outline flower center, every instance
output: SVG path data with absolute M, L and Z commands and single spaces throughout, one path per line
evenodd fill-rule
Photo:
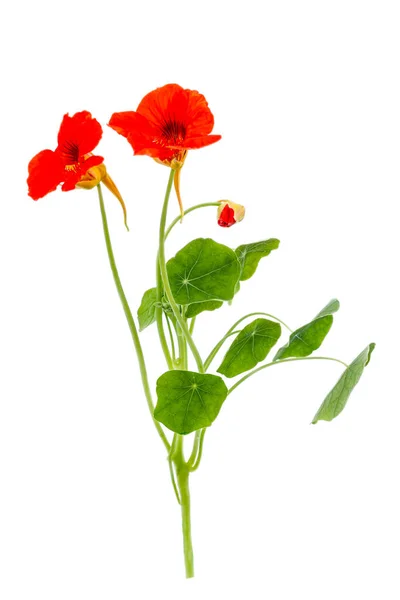
M 162 141 L 168 145 L 177 145 L 182 144 L 186 136 L 186 129 L 185 124 L 174 119 L 168 119 L 170 120 L 165 120 L 161 126 L 161 133 Z
M 66 165 L 66 170 L 74 170 L 77 163 L 79 163 L 79 145 L 73 142 L 67 141 L 63 145 L 61 151 L 62 158 Z

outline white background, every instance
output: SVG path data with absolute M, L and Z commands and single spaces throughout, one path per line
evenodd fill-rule
M 399 598 L 399 465 L 398 304 L 398 232 L 400 115 L 398 3 L 386 1 L 174 2 L 37 2 L 13 3 L 2 16 L 1 175 L 0 255 L 1 282 L 0 341 L 0 597 L 4 600 L 195 598 L 318 599 Z M 125 233 L 118 203 L 107 193 L 106 202 L 118 266 L 134 311 L 144 290 L 153 285 L 158 217 L 169 171 L 146 157 L 134 158 L 128 143 L 105 125 L 113 111 L 134 110 L 145 93 L 170 81 L 206 94 L 222 141 L 209 148 L 191 152 L 181 175 L 184 206 L 228 197 L 247 206 L 246 220 L 228 231 L 217 227 L 213 208 L 190 215 L 171 238 L 167 249 L 169 256 L 195 236 L 209 236 L 230 246 L 271 237 L 281 238 L 281 248 L 262 261 L 256 276 L 245 284 L 232 306 L 199 318 L 195 337 L 203 357 L 238 317 L 255 309 L 273 313 L 297 328 L 315 315 L 332 297 L 339 297 L 342 307 L 320 353 L 350 361 L 371 341 L 378 343 L 371 362 L 343 413 L 334 422 L 309 425 L 314 413 L 342 371 L 339 364 L 318 361 L 278 366 L 255 376 L 231 395 L 206 437 L 202 465 L 192 478 L 193 520 L 196 580 L 184 581 L 179 512 L 171 487 L 164 452 L 147 413 L 130 336 L 109 270 L 95 191 L 56 192 L 35 203 L 27 197 L 27 161 L 42 148 L 53 148 L 63 113 L 89 109 L 105 128 L 99 150 L 127 202 L 131 232 Z M 165 368 L 153 327 L 141 334 L 153 382 Z

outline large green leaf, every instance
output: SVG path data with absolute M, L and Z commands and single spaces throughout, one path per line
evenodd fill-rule
M 212 300 L 204 302 L 194 303 L 188 306 L 185 315 L 188 318 L 192 318 L 204 311 L 211 311 L 215 310 L 223 305 L 223 301 Z
M 340 305 L 338 300 L 334 299 L 329 302 L 318 314 L 314 320 L 294 331 L 290 336 L 288 343 L 284 346 L 280 348 L 274 358 L 274 360 L 278 360 L 291 357 L 304 357 L 309 355 L 320 347 L 331 327 L 333 322 L 333 317 L 331 313 L 338 311 Z
M 218 376 L 187 371 L 176 370 L 164 373 L 157 381 L 157 394 L 158 400 L 154 413 L 154 417 L 172 431 L 184 435 L 211 425 L 217 416 L 223 403 L 227 396 L 228 390 L 223 380 Z
M 233 298 L 235 287 L 240 275 L 240 264 L 234 251 L 229 248 L 210 239 L 199 238 L 189 243 L 177 253 L 175 257 L 169 260 L 167 264 L 168 275 L 173 295 L 177 303 L 185 305 L 213 300 L 229 300 Z
M 144 330 L 147 327 L 152 324 L 155 320 L 155 313 L 157 298 L 157 292 L 156 288 L 151 288 L 144 293 L 140 306 L 137 312 L 138 319 L 139 323 L 139 327 L 140 331 Z
M 217 371 L 230 378 L 235 376 L 252 368 L 259 362 L 265 359 L 271 348 L 275 345 L 281 334 L 281 327 L 278 323 L 262 318 L 253 321 L 249 324 L 240 332 L 231 345 L 224 358 L 222 363 Z
M 330 421 L 340 414 L 344 408 L 352 391 L 358 382 L 362 374 L 365 367 L 369 363 L 371 354 L 376 344 L 370 343 L 345 370 L 336 384 L 326 397 L 316 414 L 312 422 L 314 424 L 321 420 Z
M 238 257 L 241 267 L 240 281 L 248 280 L 255 272 L 261 258 L 268 256 L 272 250 L 279 248 L 279 240 L 274 238 L 263 241 L 242 245 L 238 247 L 235 251 Z

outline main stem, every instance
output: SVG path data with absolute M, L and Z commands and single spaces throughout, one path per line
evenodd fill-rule
M 168 277 L 165 254 L 165 236 L 166 222 L 169 199 L 174 178 L 174 170 L 171 169 L 164 200 L 160 222 L 159 237 L 159 250 L 158 257 L 161 276 L 165 292 L 172 310 L 178 323 L 195 359 L 199 373 L 204 373 L 204 366 L 202 360 L 188 328 L 186 321 L 182 316 L 173 296 Z
M 187 463 L 185 462 L 183 448 L 183 436 L 177 434 L 174 456 L 173 460 L 175 465 L 181 508 L 182 526 L 184 553 L 184 557 L 186 577 L 190 578 L 194 577 L 194 562 L 193 549 L 191 535 L 191 507 L 190 500 L 189 477 L 190 472 Z
M 138 360 L 142 383 L 149 410 L 154 424 L 159 435 L 164 445 L 168 452 L 170 451 L 170 445 L 162 428 L 159 422 L 154 419 L 154 409 L 143 352 L 134 320 L 128 303 L 122 286 L 115 260 L 110 237 L 107 219 L 102 192 L 100 184 L 97 186 L 105 240 L 110 265 L 114 280 L 124 311 L 132 337 Z

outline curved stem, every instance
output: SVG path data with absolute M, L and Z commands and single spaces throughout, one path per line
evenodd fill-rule
M 199 372 L 204 374 L 204 366 L 197 348 L 190 334 L 186 321 L 182 316 L 173 296 L 169 281 L 166 267 L 165 248 L 165 229 L 169 198 L 174 178 L 174 170 L 171 169 L 167 187 L 161 216 L 159 234 L 159 264 L 163 286 L 171 308 L 195 359 Z
M 244 320 L 252 316 L 264 316 L 269 317 L 281 324 L 291 332 L 292 332 L 292 329 L 284 322 L 275 316 L 268 313 L 262 312 L 255 312 L 247 314 L 234 323 L 234 325 L 229 329 L 227 333 L 230 333 L 234 329 Z
M 190 324 L 189 331 L 192 336 L 193 333 L 196 320 L 196 316 L 192 318 Z
M 201 432 L 196 432 L 196 438 L 192 453 L 187 463 L 188 467 L 191 472 L 195 471 L 198 467 L 201 461 L 202 456 L 203 446 L 204 437 L 206 432 L 206 427 L 199 431 Z
M 268 363 L 254 370 L 247 374 L 235 383 L 228 391 L 228 395 L 242 383 L 247 379 L 258 372 L 264 369 L 274 365 L 282 364 L 294 361 L 315 360 L 327 360 L 337 362 L 344 365 L 347 369 L 348 365 L 339 359 L 334 358 L 330 357 L 321 357 L 304 357 L 290 358 L 276 361 Z
M 175 348 L 175 344 L 171 326 L 169 318 L 167 314 L 166 313 L 165 317 L 167 324 L 167 326 L 169 333 L 171 345 L 171 351 L 173 364 L 175 364 L 176 356 Z
M 218 207 L 220 204 L 220 202 L 211 202 L 209 203 L 203 203 L 196 205 L 193 206 L 185 210 L 183 214 L 186 215 L 190 213 L 195 210 L 205 207 Z M 177 223 L 181 221 L 181 216 L 177 216 L 168 227 L 165 232 L 165 239 L 167 238 L 172 229 Z
M 231 336 L 235 334 L 240 333 L 240 330 L 234 330 L 236 331 L 231 331 L 226 334 L 216 345 L 210 353 L 204 363 L 205 370 L 206 372 L 211 363 L 214 358 L 226 340 L 227 339 Z
M 152 399 L 144 357 L 139 337 L 133 317 L 122 286 L 115 260 L 112 247 L 101 187 L 100 184 L 97 186 L 105 240 L 110 265 L 114 280 L 124 311 L 132 337 L 138 360 L 142 383 L 149 410 L 154 424 L 163 443 L 168 452 L 170 451 L 170 445 L 164 432 L 159 422 L 155 420 L 153 415 L 154 411 L 154 407 Z

